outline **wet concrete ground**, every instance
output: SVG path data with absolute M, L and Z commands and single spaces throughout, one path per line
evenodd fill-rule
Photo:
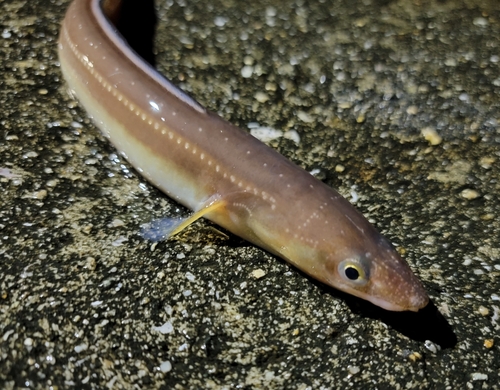
M 205 388 L 328 389 L 332 388 L 423 389 L 500 389 L 500 217 L 499 213 L 500 143 L 500 8 L 497 1 L 366 0 L 362 1 L 160 1 L 158 7 L 157 67 L 204 105 L 245 129 L 258 126 L 284 131 L 268 143 L 345 195 L 397 246 L 427 288 L 433 303 L 421 313 L 389 313 L 316 283 L 277 258 L 203 220 L 173 240 L 153 245 L 138 235 L 140 224 L 165 215 L 185 215 L 189 213 L 143 180 L 96 130 L 81 107 L 68 96 L 58 65 L 55 43 L 68 1 L 3 1 L 0 16 L 0 189 L 0 388 Z

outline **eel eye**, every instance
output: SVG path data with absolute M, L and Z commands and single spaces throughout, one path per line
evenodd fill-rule
M 355 267 L 351 265 L 349 265 L 345 267 L 344 271 L 347 278 L 353 281 L 355 281 L 359 279 L 360 275 L 359 270 Z
M 354 259 L 348 259 L 341 262 L 338 267 L 338 271 L 340 275 L 344 280 L 348 282 L 356 285 L 361 286 L 365 285 L 368 281 L 368 275 L 367 268 L 360 260 Z

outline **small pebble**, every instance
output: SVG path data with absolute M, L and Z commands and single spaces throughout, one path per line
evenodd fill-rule
M 85 268 L 89 269 L 87 270 L 93 271 L 96 269 L 97 263 L 95 258 L 91 257 L 87 257 L 86 260 Z
M 442 142 L 442 138 L 436 131 L 436 130 L 430 127 L 426 127 L 421 130 L 421 133 L 424 138 L 433 146 L 438 145 Z
M 162 325 L 157 327 L 153 326 L 152 330 L 155 331 L 159 332 L 162 334 L 168 334 L 172 332 L 173 332 L 174 329 L 173 326 L 169 320 Z
M 314 122 L 314 117 L 303 111 L 298 111 L 297 115 L 300 120 L 306 123 L 310 123 Z
M 476 17 L 475 19 L 474 17 L 473 24 L 476 26 L 481 27 L 485 27 L 489 25 L 488 20 L 482 17 Z
M 265 93 L 261 92 L 257 92 L 254 96 L 256 100 L 260 103 L 264 103 L 268 101 L 270 96 Z
M 429 351 L 433 353 L 437 353 L 440 349 L 441 351 L 441 347 L 438 345 L 429 340 L 426 340 L 424 343 L 424 345 Z
M 259 279 L 266 275 L 266 272 L 264 270 L 260 269 L 255 269 L 257 270 L 252 271 L 252 275 L 255 279 Z
M 265 89 L 268 91 L 275 91 L 277 90 L 277 86 L 276 84 L 271 82 L 267 82 L 265 85 Z
M 485 341 L 484 339 L 484 344 L 482 345 L 488 349 L 492 348 L 494 345 L 494 339 L 486 339 Z
M 253 57 L 249 56 L 245 56 L 243 61 L 245 65 L 250 66 L 252 66 L 254 63 L 255 62 Z
M 242 77 L 247 78 L 253 77 L 252 76 L 254 70 L 252 66 L 245 66 L 241 69 L 241 73 Z
M 261 141 L 262 142 L 267 143 L 275 139 L 279 138 L 283 136 L 283 132 L 282 131 L 267 127 L 259 127 L 257 128 L 253 128 L 250 130 L 250 134 Z
M 78 353 L 82 352 L 88 349 L 88 345 L 86 344 L 81 344 L 76 346 L 75 345 L 74 350 L 77 354 Z
M 488 375 L 481 373 L 473 373 L 472 375 L 472 379 L 473 381 L 477 381 L 479 380 L 484 381 L 488 379 Z
M 422 359 L 422 355 L 418 352 L 414 352 L 409 355 L 409 359 L 414 362 L 415 362 Z
M 489 315 L 489 311 L 486 307 L 482 306 L 481 305 L 478 309 L 479 313 L 484 316 L 488 316 Z
M 113 227 L 111 228 L 125 226 L 125 222 L 120 219 L 116 218 L 115 219 L 111 221 L 108 225 L 108 227 Z
M 300 142 L 300 136 L 297 131 L 293 130 L 288 130 L 290 131 L 286 131 L 283 135 L 284 138 L 292 140 L 294 143 L 299 144 Z
M 32 198 L 35 199 L 44 200 L 47 195 L 48 194 L 46 190 L 42 189 L 44 190 L 35 191 L 32 195 Z
M 170 361 L 165 361 L 160 364 L 160 371 L 164 372 L 162 373 L 166 373 L 170 371 L 171 371 L 172 367 L 172 363 L 171 365 Z
M 410 106 L 406 109 L 407 114 L 412 115 L 416 115 L 418 112 L 418 107 L 414 105 Z
M 480 196 L 479 192 L 476 191 L 471 189 L 464 189 L 460 194 L 461 197 L 468 200 L 472 200 L 477 198 Z
M 480 164 L 482 168 L 486 169 L 490 169 L 493 163 L 494 164 L 496 160 L 494 157 L 482 157 L 480 160 Z

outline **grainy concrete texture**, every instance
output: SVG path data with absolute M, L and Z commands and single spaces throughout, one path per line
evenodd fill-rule
M 279 259 L 203 220 L 172 240 L 153 245 L 139 236 L 140 224 L 167 215 L 185 215 L 189 213 L 143 180 L 98 132 L 76 101 L 70 99 L 60 73 L 56 50 L 58 31 L 68 2 L 56 0 L 2 0 L 0 16 L 0 388 L 74 388 L 257 389 L 500 389 L 500 181 L 500 3 L 496 0 L 203 0 L 158 0 L 157 68 L 201 103 L 244 129 L 266 127 L 277 130 L 269 144 L 349 198 L 399 249 L 426 286 L 433 303 L 421 313 L 389 313 L 314 282 Z

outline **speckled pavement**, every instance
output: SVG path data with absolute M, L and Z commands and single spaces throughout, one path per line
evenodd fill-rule
M 153 245 L 139 236 L 140 224 L 167 215 L 185 215 L 189 212 L 143 180 L 92 125 L 83 109 L 68 94 L 58 66 L 56 38 L 68 1 L 5 0 L 0 4 L 0 389 L 94 389 L 500 389 L 500 123 L 500 5 L 497 0 L 394 0 L 158 1 L 157 68 L 204 105 L 247 130 L 261 130 L 270 145 L 341 192 L 394 243 L 423 282 L 433 301 L 420 313 L 389 313 L 319 284 L 273 256 L 203 220 L 171 240 Z

